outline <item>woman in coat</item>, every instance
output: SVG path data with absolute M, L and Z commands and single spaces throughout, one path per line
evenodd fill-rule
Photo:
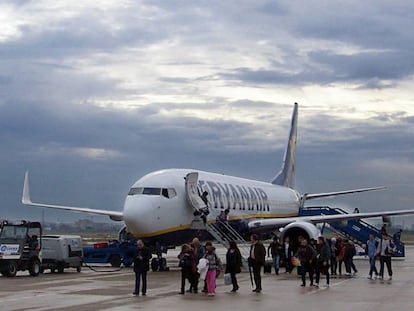
M 240 251 L 237 246 L 236 242 L 232 241 L 230 241 L 228 250 L 226 254 L 226 266 L 225 273 L 229 273 L 230 274 L 233 287 L 232 292 L 236 292 L 239 288 L 237 281 L 236 274 L 240 273 L 241 271 L 242 263 L 242 259 Z
M 178 254 L 179 262 L 179 266 L 181 269 L 181 289 L 180 294 L 185 295 L 185 280 L 187 279 L 189 282 L 192 290 L 197 294 L 197 289 L 195 285 L 195 276 L 196 268 L 195 263 L 194 252 L 190 245 L 184 244 L 179 255 Z

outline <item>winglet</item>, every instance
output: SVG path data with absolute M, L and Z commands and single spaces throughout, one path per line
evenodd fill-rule
M 30 196 L 29 179 L 29 172 L 27 171 L 26 170 L 25 175 L 23 190 L 22 199 L 22 203 L 26 205 L 31 205 L 32 203 Z

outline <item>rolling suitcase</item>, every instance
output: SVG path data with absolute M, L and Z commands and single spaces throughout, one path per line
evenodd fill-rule
M 271 273 L 272 267 L 272 261 L 268 260 L 266 260 L 264 267 L 264 273 Z

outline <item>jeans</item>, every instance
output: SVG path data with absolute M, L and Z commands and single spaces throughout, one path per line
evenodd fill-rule
M 374 272 L 377 277 L 378 273 L 376 266 L 376 263 L 375 256 L 373 257 L 369 257 L 370 268 L 369 272 L 369 276 L 373 276 L 372 275 Z
M 273 265 L 275 269 L 275 272 L 278 273 L 280 266 L 280 255 L 275 255 L 275 257 L 273 257 Z

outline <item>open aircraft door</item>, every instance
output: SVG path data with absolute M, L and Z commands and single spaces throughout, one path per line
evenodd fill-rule
M 205 204 L 201 198 L 198 189 L 198 172 L 193 172 L 188 174 L 187 174 L 185 179 L 186 191 L 187 199 L 190 205 L 194 210 L 194 211 L 198 211 L 206 206 L 205 205 Z

